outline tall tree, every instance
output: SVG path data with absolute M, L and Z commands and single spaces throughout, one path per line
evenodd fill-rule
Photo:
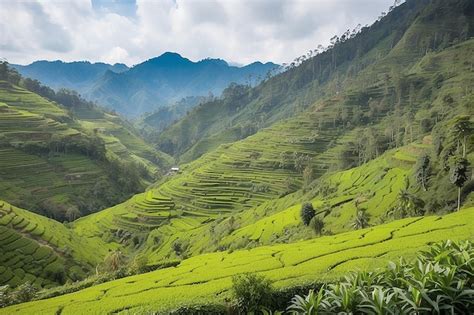
M 461 210 L 460 209 L 461 195 L 461 189 L 464 185 L 468 178 L 467 174 L 469 163 L 465 158 L 457 157 L 453 157 L 451 161 L 450 175 L 450 179 L 451 183 L 452 183 L 458 187 L 457 207 L 457 211 Z
M 472 124 L 469 119 L 471 118 L 469 116 L 465 116 L 460 118 L 459 118 L 453 126 L 452 133 L 455 138 L 457 142 L 459 148 L 459 144 L 462 144 L 462 157 L 465 158 L 466 156 L 466 147 L 467 137 L 472 133 L 473 127 L 472 129 Z
M 416 165 L 415 166 L 415 178 L 417 182 L 421 186 L 424 191 L 427 191 L 427 183 L 430 173 L 430 160 L 429 156 L 425 154 L 419 158 Z

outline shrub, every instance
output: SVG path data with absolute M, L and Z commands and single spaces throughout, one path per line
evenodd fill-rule
M 352 273 L 339 282 L 320 289 L 318 293 L 311 291 L 304 297 L 298 295 L 293 298 L 288 309 L 298 313 L 311 314 L 327 313 L 362 314 L 474 314 L 474 292 L 472 288 L 474 284 L 474 248 L 470 242 L 455 243 L 450 241 L 446 241 L 432 246 L 429 251 L 421 252 L 413 263 L 408 263 L 402 259 L 397 263 L 390 263 L 386 269 L 373 272 L 366 272 Z
M 315 211 L 311 203 L 306 203 L 302 205 L 300 216 L 301 215 L 302 222 L 307 226 L 308 226 L 311 220 L 315 215 Z
M 129 274 L 138 274 L 143 273 L 148 271 L 147 265 L 148 263 L 148 257 L 144 255 L 137 255 L 133 260 L 129 267 Z
M 26 282 L 16 288 L 10 295 L 9 299 L 15 304 L 19 303 L 23 303 L 32 300 L 35 296 L 38 290 L 30 282 Z
M 263 276 L 252 273 L 247 273 L 245 274 L 233 276 L 232 280 L 233 284 L 232 289 L 233 293 L 238 309 L 243 313 L 256 311 L 262 307 L 267 307 L 271 305 L 272 301 L 273 288 L 270 281 Z
M 9 303 L 9 298 L 8 294 L 9 286 L 7 285 L 3 286 L 0 286 L 0 308 L 7 306 Z
M 107 271 L 114 272 L 116 272 L 123 268 L 125 264 L 126 258 L 120 250 L 116 250 L 112 252 L 104 259 L 104 264 Z

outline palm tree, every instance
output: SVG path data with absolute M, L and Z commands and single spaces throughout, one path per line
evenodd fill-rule
M 465 158 L 466 154 L 466 142 L 468 135 L 470 135 L 472 130 L 472 126 L 468 116 L 457 119 L 459 120 L 454 124 L 452 132 L 457 141 L 458 147 L 459 149 L 459 144 L 462 143 L 462 157 Z
M 352 224 L 352 227 L 355 229 L 363 229 L 369 226 L 369 217 L 365 210 L 366 209 L 356 209 L 356 216 Z

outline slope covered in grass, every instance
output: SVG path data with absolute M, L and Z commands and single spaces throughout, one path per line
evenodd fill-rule
M 108 114 L 93 106 L 78 105 L 72 108 L 65 107 L 9 82 L 0 80 L 0 197 L 16 205 L 62 220 L 72 220 L 83 214 L 97 211 L 125 199 L 133 192 L 140 191 L 166 171 L 172 161 L 170 157 L 157 151 L 148 145 L 134 133 L 133 129 L 117 116 Z M 120 176 L 125 172 L 125 167 L 138 169 L 135 177 L 123 175 L 137 187 L 128 187 L 120 182 Z
M 457 240 L 474 239 L 474 207 L 442 217 L 433 216 L 405 219 L 367 229 L 290 244 L 267 246 L 230 253 L 223 252 L 201 255 L 182 261 L 179 266 L 110 282 L 70 294 L 46 300 L 31 302 L 6 308 L 0 310 L 0 314 L 31 313 L 58 314 L 113 313 L 127 310 L 128 312 L 163 311 L 181 306 L 208 303 L 223 303 L 224 298 L 229 296 L 232 275 L 247 272 L 257 272 L 269 278 L 278 289 L 306 282 L 320 282 L 333 280 L 354 269 L 368 270 L 385 265 L 390 260 L 396 260 L 401 256 L 412 258 L 420 250 L 435 242 L 448 239 Z
M 299 204 L 313 199 L 315 207 L 328 205 L 333 209 L 325 219 L 327 232 L 336 233 L 349 229 L 356 211 L 356 202 L 366 209 L 372 224 L 384 223 L 386 212 L 395 205 L 399 193 L 405 184 L 404 178 L 409 174 L 413 187 L 412 168 L 424 152 L 431 153 L 429 132 L 435 124 L 467 111 L 464 101 L 471 95 L 474 78 L 468 58 L 473 51 L 474 41 L 470 40 L 439 52 L 425 56 L 413 68 L 405 84 L 417 86 L 417 93 L 405 91 L 400 99 L 401 105 L 396 105 L 395 92 L 386 91 L 383 79 L 370 86 L 345 92 L 317 103 L 304 113 L 272 125 L 243 140 L 223 145 L 188 164 L 182 165 L 179 174 L 171 176 L 153 186 L 148 192 L 137 195 L 128 201 L 98 214 L 92 215 L 75 223 L 77 231 L 90 237 L 123 240 L 123 233 L 132 235 L 126 244 L 130 245 L 134 236 L 133 247 L 146 252 L 153 262 L 178 257 L 223 248 L 248 246 L 250 242 L 269 244 L 288 233 L 287 228 L 297 227 Z M 310 189 L 309 181 L 316 180 L 328 171 L 353 167 L 360 164 L 359 168 L 325 177 L 314 183 L 320 191 L 307 195 L 301 191 Z M 455 195 L 454 186 L 447 183 L 443 199 L 453 200 Z M 394 149 L 374 162 L 364 163 L 381 156 L 381 152 L 390 148 Z M 304 179 L 305 169 L 311 173 L 310 179 Z M 349 111 L 349 117 L 341 118 L 342 111 Z M 359 109 L 363 118 L 357 118 L 355 108 Z M 443 77 L 441 81 L 434 80 L 432 76 Z M 450 105 L 451 111 L 442 110 Z
M 76 281 L 83 278 L 91 272 L 113 246 L 99 241 L 93 242 L 76 234 L 61 223 L 13 206 L 0 200 L 0 285 L 8 284 L 13 287 L 27 281 L 39 287 L 49 287 L 63 284 L 68 280 Z

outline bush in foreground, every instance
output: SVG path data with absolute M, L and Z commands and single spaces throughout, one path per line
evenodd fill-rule
M 408 263 L 402 259 L 397 263 L 390 263 L 386 269 L 378 271 L 352 273 L 344 278 L 341 282 L 324 286 L 317 292 L 311 290 L 308 295 L 303 297 L 298 295 L 293 298 L 288 310 L 296 314 L 333 314 L 337 313 L 352 314 L 474 314 L 474 249 L 471 243 L 467 241 L 458 243 L 447 241 L 431 247 L 429 251 L 420 253 L 414 263 Z
M 232 278 L 233 285 L 232 290 L 237 305 L 236 305 L 240 312 L 244 314 L 257 311 L 262 307 L 266 307 L 271 306 L 272 300 L 273 288 L 270 281 L 264 277 L 260 275 L 252 273 L 247 273 L 245 274 L 237 275 Z

